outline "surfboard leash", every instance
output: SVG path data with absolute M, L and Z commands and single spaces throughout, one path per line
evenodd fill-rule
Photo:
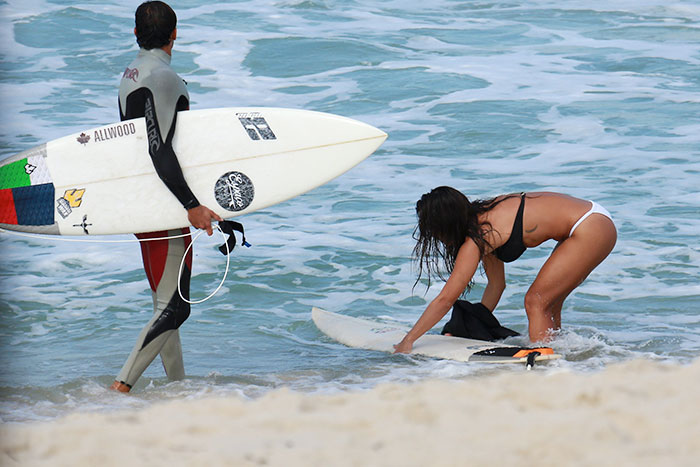
M 62 236 L 37 234 L 17 231 L 0 228 L 0 233 L 4 233 L 16 236 L 62 242 L 72 242 L 99 243 L 103 243 L 107 244 L 112 243 L 126 243 L 145 242 L 181 238 L 194 235 L 191 232 L 178 235 L 140 239 L 104 240 L 86 237 L 73 238 L 69 238 Z
M 200 229 L 195 235 L 191 232 L 178 235 L 141 239 L 103 240 L 80 238 L 67 238 L 48 235 L 26 233 L 0 228 L 0 232 L 23 237 L 35 238 L 55 241 L 78 242 L 107 243 L 131 243 L 138 242 L 176 239 L 191 236 L 192 240 L 185 251 L 179 267 L 178 276 L 178 293 L 181 299 L 190 304 L 200 304 L 212 298 L 222 287 L 227 276 L 230 263 L 230 254 L 237 244 L 235 232 L 241 233 L 243 246 L 250 248 L 251 244 L 246 239 L 243 224 L 234 221 L 226 220 L 219 223 L 213 227 L 221 233 L 224 243 L 218 247 L 219 251 L 226 256 L 226 268 L 222 279 L 215 291 L 205 298 L 200 300 L 191 301 L 183 296 L 180 285 L 183 269 L 187 255 L 200 235 L 206 231 Z
M 244 230 L 242 224 L 234 221 L 220 221 L 218 225 L 214 226 L 221 234 L 224 242 L 219 248 L 219 251 L 226 256 L 226 266 L 224 274 L 217 288 L 208 296 L 203 299 L 191 301 L 183 296 L 181 289 L 181 281 L 182 273 L 187 256 L 194 244 L 201 234 L 206 231 L 201 230 L 194 236 L 185 251 L 181 261 L 178 273 L 178 293 L 181 299 L 189 304 L 200 304 L 210 299 L 222 288 L 227 276 L 230 264 L 230 254 L 236 246 L 236 238 L 234 232 L 237 231 L 241 233 L 242 237 L 242 244 L 248 248 L 252 246 L 246 240 Z M 225 236 L 229 235 L 228 240 Z
M 229 235 L 229 237 L 225 244 L 219 247 L 219 251 L 223 254 L 228 256 L 232 252 L 236 245 L 236 238 L 234 234 L 234 231 L 240 232 L 242 236 L 242 245 L 250 248 L 251 246 L 246 240 L 243 224 L 235 221 L 226 220 L 219 222 L 219 227 L 222 232 Z

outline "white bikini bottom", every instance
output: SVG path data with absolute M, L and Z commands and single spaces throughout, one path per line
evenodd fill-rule
M 582 216 L 574 225 L 569 233 L 569 237 L 571 237 L 577 227 L 587 218 L 592 214 L 597 213 L 601 214 L 607 217 L 612 220 L 611 214 L 603 207 L 599 204 L 593 201 L 589 200 L 592 204 L 591 209 Z

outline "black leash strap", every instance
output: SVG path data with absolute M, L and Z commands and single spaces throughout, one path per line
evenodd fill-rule
M 219 226 L 223 232 L 229 236 L 227 242 L 219 247 L 219 251 L 224 255 L 233 251 L 236 245 L 236 238 L 234 234 L 235 231 L 240 232 L 242 236 L 242 242 L 243 246 L 250 247 L 252 246 L 246 241 L 244 229 L 241 223 L 233 221 L 227 220 L 225 221 L 220 221 Z

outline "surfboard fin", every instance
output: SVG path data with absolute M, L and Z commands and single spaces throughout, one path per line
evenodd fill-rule
M 219 251 L 224 255 L 231 254 L 237 243 L 234 232 L 236 231 L 242 233 L 242 245 L 248 248 L 252 246 L 246 240 L 243 225 L 238 222 L 227 220 L 225 221 L 220 221 L 219 226 L 222 231 L 229 236 L 227 242 L 219 247 Z
M 527 356 L 526 367 L 528 371 L 532 369 L 535 365 L 536 357 L 540 355 L 540 352 L 535 350 L 535 351 L 528 353 Z

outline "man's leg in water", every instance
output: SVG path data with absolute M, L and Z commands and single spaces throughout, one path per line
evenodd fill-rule
M 167 375 L 172 380 L 184 378 L 184 369 L 178 328 L 188 318 L 190 311 L 189 304 L 181 299 L 177 289 L 178 271 L 185 251 L 191 241 L 190 236 L 166 240 L 141 241 L 144 266 L 153 293 L 154 305 L 154 316 L 141 331 L 135 346 L 111 388 L 127 392 L 159 353 Z M 182 295 L 189 300 L 189 288 L 192 254 L 190 250 L 182 272 L 181 285 Z M 190 231 L 183 229 L 136 235 L 141 240 L 168 236 L 181 235 Z

